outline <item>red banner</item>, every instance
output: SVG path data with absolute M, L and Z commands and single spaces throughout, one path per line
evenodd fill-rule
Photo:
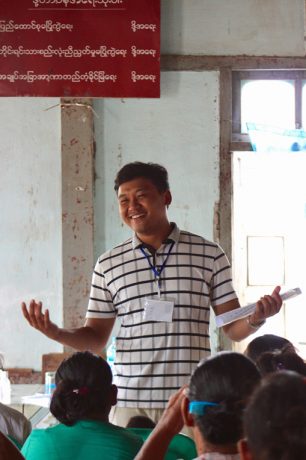
M 95 97 L 160 97 L 160 0 L 0 0 L 0 96 Z

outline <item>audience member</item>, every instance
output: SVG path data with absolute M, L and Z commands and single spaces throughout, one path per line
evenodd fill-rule
M 4 434 L 0 432 L 0 460 L 24 460 L 24 458 L 21 454 L 18 449 Z
M 256 364 L 262 376 L 264 376 L 269 373 L 281 370 L 290 370 L 298 372 L 302 375 L 306 376 L 306 365 L 301 357 L 297 354 L 294 346 L 290 341 L 283 337 L 271 334 L 265 334 L 265 335 L 257 337 L 250 342 L 244 353 L 247 356 Z
M 264 378 L 260 386 L 254 393 L 248 405 L 245 413 L 244 422 L 245 438 L 239 442 L 239 449 L 242 460 L 301 460 L 306 458 L 306 386 L 305 379 L 298 374 L 290 371 L 282 371 L 270 375 Z
M 157 460 L 162 459 L 165 451 L 173 436 L 181 430 L 184 423 L 193 428 L 198 455 L 198 460 L 238 460 L 239 456 L 237 448 L 237 441 L 243 437 L 243 431 L 242 422 L 244 409 L 251 394 L 260 381 L 260 375 L 254 363 L 242 354 L 231 352 L 223 352 L 202 362 L 194 372 L 191 378 L 188 392 L 188 396 L 184 394 L 187 390 L 183 388 L 170 398 L 166 411 L 148 439 L 136 457 L 137 460 Z
M 249 358 L 256 363 L 257 359 L 262 353 L 270 351 L 274 351 L 283 349 L 285 347 L 291 346 L 293 351 L 295 351 L 294 345 L 290 341 L 283 337 L 277 335 L 269 334 L 264 334 L 253 339 L 248 345 L 244 353 Z
M 0 431 L 11 439 L 17 446 L 17 447 L 21 448 L 24 443 L 31 432 L 32 428 L 31 423 L 22 413 L 9 406 L 0 403 Z
M 46 458 L 50 460 L 79 460 L 83 459 L 92 460 L 99 458 L 106 460 L 132 460 L 142 445 L 142 440 L 138 437 L 124 428 L 109 424 L 109 414 L 111 407 L 117 403 L 117 388 L 112 383 L 112 374 L 109 366 L 105 360 L 100 357 L 89 352 L 77 352 L 62 362 L 57 371 L 55 377 L 56 388 L 51 399 L 50 411 L 61 424 L 42 430 L 33 430 L 21 451 L 27 460 L 36 460 Z
M 128 428 L 149 428 L 147 429 L 153 428 L 157 425 L 155 423 L 153 420 L 146 416 L 134 416 L 130 418 L 126 426 Z
M 265 352 L 260 355 L 256 360 L 256 364 L 262 376 L 264 376 L 270 373 L 275 372 L 282 370 L 289 370 L 294 371 L 302 375 L 302 376 L 306 376 L 306 365 L 302 358 L 294 351 L 290 345 L 280 350 L 272 352 Z
M 32 427 L 30 421 L 20 412 L 11 407 L 4 404 L 0 402 L 0 432 L 9 437 L 14 443 L 20 449 L 31 432 Z M 4 357 L 2 353 L 0 353 L 0 369 L 3 370 L 4 368 Z

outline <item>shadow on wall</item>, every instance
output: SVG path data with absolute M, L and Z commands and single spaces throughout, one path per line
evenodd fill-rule
M 169 50 L 171 49 L 171 42 L 172 44 L 174 35 L 176 40 L 175 47 L 178 49 L 182 49 L 183 42 L 182 31 L 183 16 L 182 9 L 182 0 L 162 0 L 161 3 L 161 54 L 169 54 Z M 175 30 L 179 30 L 179 33 L 174 33 Z

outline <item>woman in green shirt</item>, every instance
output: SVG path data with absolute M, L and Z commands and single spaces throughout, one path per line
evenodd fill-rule
M 40 460 L 45 458 L 49 460 L 96 460 L 100 459 L 107 460 L 133 460 L 142 444 L 142 440 L 126 429 L 111 424 L 108 417 L 112 406 L 117 403 L 117 387 L 112 384 L 112 374 L 109 366 L 104 359 L 89 352 L 78 352 L 62 362 L 55 375 L 56 388 L 51 400 L 50 411 L 60 423 L 44 430 L 33 430 L 22 449 L 22 453 L 27 460 Z

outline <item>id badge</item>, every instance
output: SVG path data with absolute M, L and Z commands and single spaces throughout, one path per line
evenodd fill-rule
M 174 305 L 174 301 L 170 300 L 156 299 L 144 299 L 144 319 L 147 321 L 170 322 L 172 322 Z

